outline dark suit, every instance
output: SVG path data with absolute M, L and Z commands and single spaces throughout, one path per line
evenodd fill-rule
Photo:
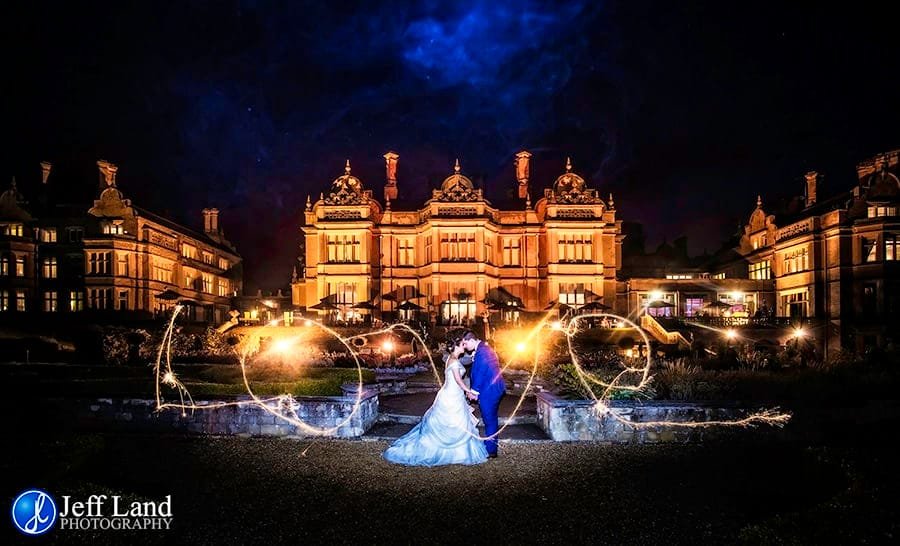
M 492 348 L 482 341 L 479 344 L 474 353 L 471 371 L 471 388 L 479 392 L 478 402 L 485 428 L 485 436 L 491 437 L 499 430 L 498 416 L 498 410 L 501 399 L 505 393 L 506 387 L 502 375 L 498 356 Z M 497 454 L 498 444 L 496 437 L 485 440 L 485 446 L 489 454 Z

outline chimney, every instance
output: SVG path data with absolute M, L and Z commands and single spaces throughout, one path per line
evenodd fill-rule
M 383 155 L 386 161 L 386 182 L 384 190 L 384 197 L 385 201 L 396 200 L 398 195 L 397 180 L 397 176 L 396 172 L 399 156 L 399 155 L 394 152 L 390 151 Z
M 817 186 L 821 176 L 815 171 L 811 171 L 805 174 L 806 184 L 806 207 L 809 207 L 816 203 L 817 197 Z
M 42 172 L 42 184 L 46 184 L 52 168 L 52 164 L 50 162 L 42 161 L 40 164 Z
M 518 182 L 518 197 L 524 199 L 529 197 L 528 183 L 530 174 L 530 160 L 531 154 L 527 151 L 524 150 L 517 153 L 515 163 L 516 175 Z
M 107 161 L 101 159 L 96 162 L 99 169 L 100 181 L 100 187 L 101 191 L 109 187 L 116 187 L 116 180 L 117 166 Z
M 207 208 L 202 210 L 204 222 L 204 231 L 209 234 L 216 234 L 220 233 L 218 218 L 219 210 L 216 208 Z

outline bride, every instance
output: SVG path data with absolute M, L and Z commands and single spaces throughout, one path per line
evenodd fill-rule
M 461 337 L 447 341 L 449 353 L 445 370 L 445 380 L 432 405 L 417 425 L 405 435 L 395 441 L 384 453 L 384 458 L 393 463 L 418 466 L 434 466 L 450 464 L 461 464 L 470 465 L 484 463 L 487 459 L 487 452 L 484 443 L 479 437 L 476 426 L 477 420 L 473 414 L 474 409 L 468 405 L 465 394 L 478 394 L 466 386 L 462 379 L 464 368 L 458 359 L 464 350 Z

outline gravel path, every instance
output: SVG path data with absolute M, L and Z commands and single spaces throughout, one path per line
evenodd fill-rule
M 408 468 L 389 464 L 381 458 L 386 441 L 299 441 L 257 438 L 112 435 L 20 438 L 20 449 L 4 451 L 0 459 L 4 490 L 9 497 L 25 487 L 44 486 L 57 495 L 121 494 L 149 500 L 172 494 L 175 526 L 172 532 L 112 533 L 56 532 L 49 540 L 56 543 L 165 543 L 220 544 L 394 543 L 409 544 L 481 542 L 512 543 L 657 543 L 676 544 L 766 542 L 774 537 L 802 542 L 856 542 L 860 532 L 878 543 L 897 528 L 897 473 L 893 453 L 885 448 L 810 448 L 790 443 L 738 437 L 735 441 L 693 446 L 608 446 L 593 444 L 508 444 L 501 447 L 501 458 L 473 467 Z

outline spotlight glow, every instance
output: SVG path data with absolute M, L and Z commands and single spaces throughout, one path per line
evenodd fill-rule
M 282 354 L 287 354 L 291 352 L 293 348 L 293 341 L 290 339 L 285 338 L 276 340 L 274 343 L 273 346 L 273 351 Z
M 563 330 L 563 326 L 562 321 L 558 320 L 556 320 L 551 324 L 551 328 L 554 330 L 559 331 Z
M 387 352 L 391 352 L 393 351 L 395 347 L 395 346 L 392 340 L 387 340 L 382 343 L 382 349 Z
M 738 336 L 737 332 L 733 329 L 729 329 L 725 331 L 725 335 L 727 339 L 732 340 L 736 339 Z
M 658 291 L 652 291 L 649 296 L 649 301 L 659 301 L 663 299 L 663 294 L 662 292 L 657 290 Z
M 522 353 L 526 351 L 527 347 L 527 345 L 523 342 L 518 342 L 515 347 L 516 352 L 518 353 Z
M 807 333 L 805 329 L 801 327 L 797 327 L 792 334 L 792 337 L 796 339 L 802 339 L 802 338 L 806 337 Z

